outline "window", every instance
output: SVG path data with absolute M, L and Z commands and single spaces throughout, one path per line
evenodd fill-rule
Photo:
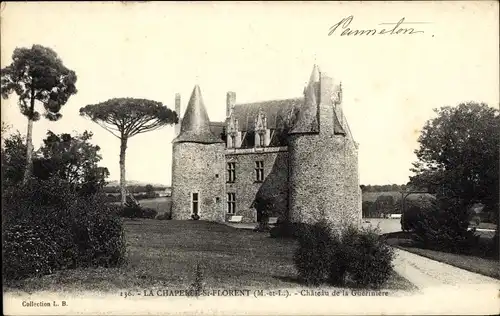
M 235 181 L 235 162 L 229 162 L 227 163 L 227 167 L 228 175 L 227 182 L 231 182 L 231 183 Z
M 198 193 L 192 193 L 192 214 L 197 215 L 198 215 L 199 210 Z
M 256 182 L 263 182 L 264 180 L 264 162 L 262 161 L 257 161 L 255 162 L 256 168 L 255 166 L 256 176 Z
M 259 137 L 260 147 L 264 147 L 265 145 L 265 134 L 263 133 L 259 133 Z
M 235 214 L 235 205 L 236 207 L 235 193 L 227 193 L 227 213 L 230 214 Z

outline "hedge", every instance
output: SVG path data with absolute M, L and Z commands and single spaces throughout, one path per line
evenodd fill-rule
M 3 255 L 4 261 L 3 276 L 6 281 L 51 273 L 57 270 L 89 266 L 101 266 L 106 267 L 119 266 L 125 262 L 126 251 L 123 226 L 120 218 L 109 206 L 101 195 L 94 195 L 87 197 L 79 197 L 68 183 L 60 179 L 54 178 L 47 180 L 31 180 L 25 185 L 20 185 L 4 190 L 3 213 L 4 228 L 3 233 L 4 242 Z

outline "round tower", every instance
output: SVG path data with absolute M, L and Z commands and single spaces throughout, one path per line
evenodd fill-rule
M 196 84 L 194 88 L 181 123 L 179 135 L 173 140 L 172 173 L 172 219 L 183 220 L 195 218 L 211 221 L 224 221 L 224 209 L 223 205 L 224 195 L 224 150 L 225 146 L 223 140 L 213 134 L 210 128 L 210 122 L 203 101 L 200 88 Z
M 315 64 L 309 83 L 304 92 L 304 104 L 299 110 L 293 127 L 289 132 L 289 220 L 295 222 L 308 223 L 312 224 L 322 220 L 325 220 L 336 226 L 341 225 L 345 226 L 346 222 L 351 221 L 349 212 L 354 212 L 350 206 L 346 204 L 350 193 L 346 188 L 346 155 L 346 134 L 337 117 L 332 99 L 333 93 L 333 80 L 319 70 Z

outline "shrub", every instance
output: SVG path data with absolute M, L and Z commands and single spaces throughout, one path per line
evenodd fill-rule
M 298 238 L 303 230 L 307 229 L 307 225 L 300 223 L 295 223 L 284 221 L 278 221 L 275 226 L 270 229 L 270 237 L 273 238 Z
M 161 220 L 171 220 L 172 218 L 172 216 L 170 212 L 165 212 L 161 214 L 156 217 L 156 219 Z
M 77 197 L 75 193 L 71 191 L 69 184 L 56 179 L 51 179 L 44 181 L 34 179 L 26 184 L 9 187 L 4 193 L 4 204 L 2 208 L 4 225 L 3 235 L 4 239 L 4 274 L 6 279 L 16 279 L 34 275 L 50 273 L 54 270 L 62 268 L 73 267 L 78 260 L 77 248 L 72 241 L 71 225 L 67 225 L 72 218 L 72 211 Z
M 118 266 L 125 262 L 126 245 L 122 221 L 113 208 L 106 204 L 101 196 L 94 196 L 77 204 L 77 211 L 73 225 L 73 240 L 78 246 L 80 257 L 79 266 L 96 266 L 109 267 Z
M 406 199 L 405 202 L 405 208 L 402 214 L 401 221 L 401 227 L 403 231 L 413 231 L 418 225 L 418 221 L 421 216 L 426 215 L 422 213 L 431 212 L 436 206 L 433 200 L 423 199 L 414 200 Z
M 392 248 L 383 241 L 374 230 L 360 230 L 354 227 L 349 227 L 341 233 L 332 232 L 326 224 L 321 222 L 312 226 L 308 225 L 303 226 L 298 235 L 299 245 L 294 255 L 294 262 L 300 280 L 307 284 L 317 285 L 323 282 L 336 286 L 352 285 L 362 287 L 369 287 L 378 288 L 388 280 L 393 270 L 392 262 L 394 255 Z
M 407 209 L 402 215 L 401 220 L 401 227 L 402 231 L 412 231 L 415 227 L 417 225 L 417 221 L 419 216 L 419 213 L 423 211 L 417 206 L 413 205 Z
M 255 232 L 270 232 L 271 228 L 268 221 L 260 221 L 253 230 Z
M 58 266 L 55 260 L 58 255 L 57 245 L 53 245 L 44 232 L 35 226 L 24 223 L 6 225 L 3 234 L 3 274 L 4 280 L 8 280 L 19 279 L 31 276 L 35 276 L 52 273 Z
M 153 219 L 157 216 L 158 212 L 157 213 L 156 209 L 150 208 L 143 208 L 139 206 L 135 205 L 133 206 L 127 206 L 123 207 L 120 213 L 122 217 L 131 218 L 144 218 Z
M 298 272 L 299 279 L 307 284 L 317 285 L 324 281 L 329 273 L 331 260 L 333 259 L 332 252 L 332 243 L 331 232 L 327 225 L 327 224 L 320 222 L 303 230 L 298 239 L 299 245 L 294 254 L 293 259 Z
M 258 215 L 259 221 L 260 222 L 265 224 L 269 221 L 270 211 L 275 208 L 273 201 L 271 198 L 261 196 L 257 196 L 253 203 L 253 206 L 256 210 Z
M 142 209 L 138 206 L 124 206 L 121 211 L 120 214 L 122 217 L 131 218 L 141 218 L 142 216 Z
M 386 282 L 390 276 L 393 270 L 392 262 L 394 257 L 393 249 L 382 240 L 375 230 L 365 229 L 361 230 L 351 227 L 343 234 L 341 244 L 345 249 L 343 258 L 349 279 L 357 286 L 378 288 Z
M 12 187 L 5 191 L 3 211 L 4 228 L 3 232 L 4 242 L 4 280 L 10 280 L 50 273 L 56 270 L 86 266 L 113 266 L 123 263 L 125 256 L 125 244 L 122 224 L 118 216 L 110 209 L 99 195 L 94 195 L 80 198 L 67 182 L 56 178 L 51 178 L 47 180 L 33 180 L 24 185 Z
M 156 209 L 150 208 L 142 208 L 142 218 L 146 218 L 151 219 L 157 218 L 156 217 L 158 213 Z
M 474 230 L 469 231 L 469 215 L 468 210 L 462 200 L 454 198 L 441 198 L 435 208 L 430 211 L 420 213 L 414 227 L 414 233 L 412 236 L 415 242 L 421 247 L 443 251 L 462 253 L 466 253 L 477 246 L 479 239 L 475 234 Z

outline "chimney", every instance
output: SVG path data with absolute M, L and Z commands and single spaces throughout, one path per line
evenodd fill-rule
M 226 117 L 229 117 L 231 114 L 233 109 L 236 102 L 236 93 L 234 92 L 229 91 L 228 93 L 227 91 L 226 106 Z
M 175 96 L 175 111 L 177 114 L 178 118 L 178 122 L 179 123 L 175 124 L 175 134 L 176 136 L 179 135 L 181 124 L 181 97 L 179 93 L 176 93 Z

